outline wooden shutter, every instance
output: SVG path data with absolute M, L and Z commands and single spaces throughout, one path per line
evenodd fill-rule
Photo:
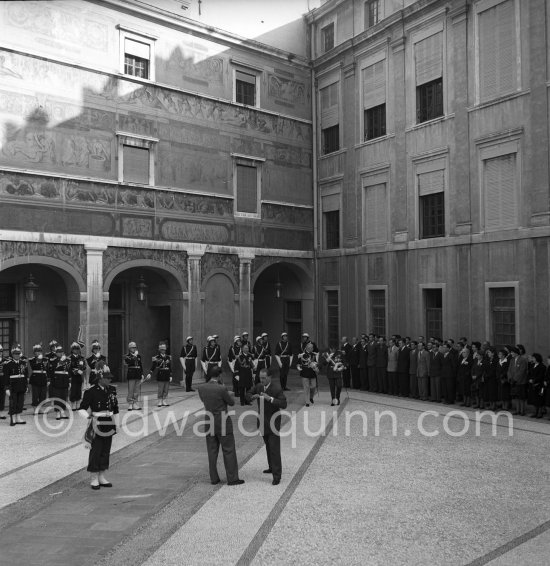
M 517 47 L 515 23 L 515 9 L 514 0 L 507 0 L 479 14 L 479 72 L 480 96 L 482 100 L 487 100 L 513 92 L 517 87 Z
M 387 239 L 387 216 L 386 193 L 386 184 L 380 184 L 365 187 L 366 196 L 365 209 L 366 224 L 365 237 L 367 242 L 385 242 Z
M 149 184 L 149 149 L 141 147 L 127 145 L 123 145 L 123 181 L 145 184 Z
M 321 114 L 321 128 L 324 129 L 339 124 L 339 93 L 338 91 L 339 83 L 334 83 L 320 90 Z
M 135 56 L 143 59 L 150 60 L 150 48 L 149 44 L 144 43 L 127 38 L 125 38 L 125 54 Z
M 381 105 L 386 102 L 386 70 L 385 59 L 363 69 L 363 107 L 366 109 Z
M 442 77 L 443 67 L 443 32 L 438 32 L 420 41 L 415 44 L 415 60 L 416 82 L 417 86 L 427 83 Z
M 258 213 L 257 177 L 257 168 L 253 166 L 241 164 L 237 164 L 236 168 L 237 172 L 237 211 L 245 213 Z
M 489 159 L 484 161 L 484 182 L 485 204 L 485 227 L 487 231 L 511 228 L 517 227 L 517 203 L 516 164 L 516 154 L 510 154 Z
M 335 194 L 322 197 L 322 212 L 331 212 L 340 210 L 340 194 Z
M 431 171 L 433 172 L 423 173 L 418 175 L 418 188 L 419 196 L 423 196 L 436 193 L 443 192 L 445 187 L 444 174 L 444 170 Z
M 256 83 L 256 75 L 254 75 L 237 70 L 236 69 L 235 75 L 237 80 L 251 84 L 255 85 Z

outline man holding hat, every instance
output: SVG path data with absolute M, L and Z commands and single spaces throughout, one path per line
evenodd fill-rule
M 208 376 L 210 371 L 215 367 L 221 368 L 222 361 L 221 360 L 221 352 L 219 347 L 216 343 L 216 338 L 213 336 L 207 336 L 207 343 L 203 350 L 202 357 L 201 361 L 205 377 Z
M 230 367 L 232 374 L 232 378 L 233 392 L 238 395 L 239 391 L 239 382 L 237 374 L 235 370 L 235 363 L 237 359 L 241 352 L 241 337 L 237 335 L 234 338 L 234 343 L 230 348 L 228 354 L 228 363 Z
M 57 420 L 70 418 L 65 415 L 65 409 L 67 405 L 70 383 L 70 377 L 69 372 L 71 363 L 64 352 L 63 346 L 59 344 L 56 347 L 56 358 L 50 362 L 50 367 L 53 368 L 52 374 L 51 391 L 51 396 L 53 399 L 55 409 L 57 413 Z
M 36 415 L 38 412 L 38 406 L 47 399 L 48 379 L 48 359 L 44 357 L 41 344 L 37 344 L 33 346 L 34 356 L 29 359 L 30 376 L 29 381 L 31 386 L 32 396 L 32 405 L 35 410 Z
M 167 354 L 167 346 L 166 342 L 162 341 L 159 344 L 159 353 L 152 358 L 152 363 L 150 371 L 146 378 L 148 381 L 156 370 L 156 377 L 158 385 L 158 407 L 169 406 L 169 405 L 166 401 L 169 389 L 169 385 L 172 380 L 172 375 L 171 356 Z
M 7 389 L 6 379 L 4 375 L 4 365 L 6 361 L 3 355 L 3 348 L 0 343 L 0 419 L 4 420 L 7 418 L 5 414 L 5 409 L 6 387 Z
M 112 377 L 108 367 L 101 359 L 95 366 L 95 371 L 90 378 L 90 388 L 86 390 L 79 408 L 82 415 L 91 419 L 91 443 L 87 471 L 91 472 L 91 486 L 92 490 L 98 490 L 102 487 L 109 488 L 113 486 L 105 476 L 104 472 L 108 469 L 113 435 L 117 433 L 114 417 L 119 412 L 116 388 L 110 385 Z
M 287 380 L 290 367 L 291 367 L 293 358 L 292 349 L 288 340 L 288 335 L 286 331 L 281 334 L 281 339 L 278 343 L 275 350 L 275 358 L 280 369 L 280 383 L 283 391 L 290 391 L 287 387 Z
M 71 344 L 71 354 L 69 358 L 70 364 L 69 368 L 70 380 L 70 390 L 69 399 L 73 411 L 77 410 L 77 406 L 82 398 L 82 389 L 84 382 L 84 377 L 86 369 L 86 361 L 82 353 L 83 342 L 75 341 Z
M 96 366 L 100 360 L 103 364 L 107 363 L 106 357 L 101 354 L 101 346 L 98 340 L 94 340 L 91 345 L 91 349 L 92 353 L 86 360 L 87 363 L 90 369 L 90 372 L 88 382 L 91 384 L 95 379 L 94 375 L 96 372 Z
M 128 410 L 138 410 L 142 409 L 138 406 L 141 382 L 142 383 L 144 379 L 142 360 L 138 352 L 136 343 L 132 341 L 128 344 L 129 350 L 123 361 L 127 366 L 127 380 L 128 386 L 127 401 L 129 405 Z
M 25 394 L 27 390 L 27 380 L 28 370 L 27 359 L 22 356 L 21 348 L 19 344 L 12 346 L 11 353 L 11 357 L 4 365 L 4 377 L 7 387 L 6 392 L 9 397 L 9 404 L 10 426 L 14 426 L 17 424 L 27 424 L 21 418 L 21 414 L 23 410 Z
M 196 370 L 196 362 L 198 355 L 197 348 L 193 343 L 193 337 L 189 335 L 186 339 L 186 343 L 182 348 L 180 355 L 180 362 L 185 374 L 185 380 L 186 392 L 194 392 L 192 385 L 193 376 Z

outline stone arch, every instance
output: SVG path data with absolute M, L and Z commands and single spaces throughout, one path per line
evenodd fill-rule
M 166 282 L 170 285 L 174 284 L 174 279 L 179 285 L 179 289 L 173 289 L 176 290 L 183 291 L 187 289 L 186 275 L 171 266 L 156 260 L 143 258 L 126 261 L 111 269 L 104 277 L 104 288 L 107 292 L 114 278 L 124 271 L 135 268 L 148 268 L 157 271 L 169 273 L 172 277 L 166 278 Z
M 234 293 L 237 294 L 239 293 L 239 286 L 232 273 L 225 269 L 221 268 L 214 268 L 207 273 L 201 283 L 201 292 L 204 292 L 210 279 L 217 274 L 221 274 L 225 276 L 229 279 L 233 286 Z
M 251 281 L 251 288 L 253 290 L 259 277 L 268 269 L 278 264 L 284 265 L 292 270 L 300 281 L 306 283 L 303 287 L 303 292 L 313 292 L 313 278 L 312 274 L 302 262 L 294 260 L 293 258 L 270 258 L 253 273 Z

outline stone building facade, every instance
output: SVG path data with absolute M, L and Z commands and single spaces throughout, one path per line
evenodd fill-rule
M 340 332 L 355 333 L 373 330 L 379 333 L 488 339 L 497 344 L 524 343 L 530 351 L 549 352 L 550 295 L 549 288 L 550 235 L 548 86 L 549 82 L 548 0 L 333 0 L 309 15 L 315 87 L 314 166 L 319 222 L 316 237 L 320 336 L 335 342 Z
M 145 356 L 154 354 L 159 339 L 168 339 L 175 355 L 189 333 L 200 347 L 208 333 L 219 333 L 223 350 L 228 350 L 235 332 L 267 330 L 274 340 L 286 326 L 296 341 L 302 328 L 314 328 L 313 279 L 313 218 L 311 72 L 307 58 L 210 28 L 160 7 L 139 2 L 54 0 L 46 2 L 0 2 L 0 125 L 0 339 L 5 349 L 15 340 L 29 353 L 33 344 L 56 338 L 67 346 L 80 333 L 86 343 L 99 338 L 116 374 L 123 376 L 121 359 L 129 340 L 136 340 Z M 29 301 L 25 291 L 31 274 L 39 288 L 36 301 Z

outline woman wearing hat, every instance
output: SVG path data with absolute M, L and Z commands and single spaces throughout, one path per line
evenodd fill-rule
M 21 414 L 23 410 L 25 394 L 27 390 L 28 364 L 27 359 L 22 356 L 21 347 L 18 345 L 14 345 L 11 350 L 11 357 L 4 365 L 4 377 L 7 388 L 6 392 L 9 397 L 9 404 L 10 426 L 14 426 L 17 424 L 27 424 L 21 419 Z
M 139 400 L 140 388 L 144 378 L 142 360 L 138 352 L 136 343 L 132 341 L 128 344 L 129 350 L 123 361 L 127 366 L 127 380 L 128 386 L 127 401 L 129 405 L 128 410 L 141 410 L 138 404 Z
M 78 342 L 73 342 L 71 345 L 71 354 L 69 358 L 70 363 L 69 367 L 70 379 L 70 392 L 69 399 L 73 411 L 77 410 L 77 406 L 82 398 L 82 389 L 84 381 L 84 376 L 86 368 L 86 361 L 84 357 L 81 353 L 82 344 Z
M 114 416 L 119 413 L 116 388 L 110 385 L 111 375 L 108 367 L 102 360 L 95 365 L 95 372 L 91 377 L 90 388 L 86 390 L 79 408 L 84 415 L 92 419 L 92 425 L 93 429 L 87 471 L 91 472 L 91 489 L 98 490 L 102 487 L 113 487 L 107 479 L 104 473 L 109 467 L 109 461 L 112 444 L 112 438 L 116 431 Z

